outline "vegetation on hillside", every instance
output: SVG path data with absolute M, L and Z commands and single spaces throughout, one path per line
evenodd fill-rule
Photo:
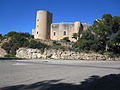
M 53 41 L 53 45 L 51 46 L 49 46 L 45 44 L 39 40 L 34 39 L 33 35 L 31 35 L 28 33 L 24 33 L 12 32 L 7 33 L 9 34 L 4 35 L 0 34 L 0 41 L 1 41 L 0 43 L 3 43 L 1 44 L 1 48 L 2 48 L 9 54 L 6 56 L 5 57 L 11 56 L 12 58 L 15 54 L 16 56 L 16 50 L 17 50 L 22 47 L 29 48 L 38 49 L 42 49 L 42 50 L 46 48 L 56 49 L 71 50 L 73 50 L 69 47 L 66 47 L 61 45 L 61 43 L 71 43 L 69 39 L 67 37 L 60 41 Z
M 28 33 L 23 33 L 13 32 L 9 32 L 9 33 L 5 35 L 1 35 L 0 41 L 1 40 L 5 41 L 2 45 L 1 47 L 5 50 L 6 50 L 7 53 L 11 55 L 15 55 L 16 54 L 16 50 L 20 48 L 21 47 L 35 48 L 42 49 L 47 47 L 48 46 L 44 44 L 36 41 L 32 38 L 34 37 Z
M 120 16 L 113 16 L 110 14 L 104 14 L 101 19 L 97 19 L 95 20 L 93 25 L 89 27 L 87 31 L 83 31 L 82 33 L 82 37 L 78 39 L 78 41 L 72 46 L 79 51 L 92 51 L 102 53 L 102 54 L 106 52 L 106 51 L 113 54 L 113 53 L 115 54 L 119 54 L 120 48 Z

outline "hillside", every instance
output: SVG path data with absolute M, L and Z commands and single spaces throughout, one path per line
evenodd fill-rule
M 120 57 L 120 52 L 119 54 L 120 48 L 120 16 L 113 16 L 110 14 L 104 14 L 101 19 L 96 19 L 93 24 L 88 29 L 88 30 L 82 32 L 82 36 L 80 37 L 79 35 L 75 34 L 72 36 L 78 41 L 74 42 L 70 42 L 69 38 L 67 37 L 66 37 L 62 40 L 57 41 L 49 40 L 44 40 L 34 39 L 34 37 L 28 33 L 27 33 L 9 32 L 8 34 L 4 35 L 0 34 L 0 45 L 5 51 L 6 49 L 7 54 L 12 55 L 16 55 L 16 51 L 20 48 L 28 48 L 44 50 L 45 49 L 54 49 L 58 50 L 60 49 L 70 51 L 81 52 L 88 53 L 95 52 L 93 53 L 98 53 L 103 55 L 107 55 L 111 57 Z
M 16 50 L 17 50 L 22 47 L 26 48 L 41 49 L 49 48 L 58 49 L 62 49 L 66 50 L 67 49 L 71 49 L 72 47 L 72 42 L 68 42 L 65 40 L 58 41 L 46 40 L 42 40 L 34 39 L 33 36 L 27 33 L 10 32 L 9 32 L 8 34 L 4 35 L 0 35 L 0 47 L 5 50 L 6 50 L 7 54 L 14 55 L 12 56 L 16 55 Z

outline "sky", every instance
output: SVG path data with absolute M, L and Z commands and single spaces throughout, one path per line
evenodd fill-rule
M 46 10 L 52 13 L 53 13 L 53 23 L 64 22 L 72 22 L 79 21 L 83 23 L 92 24 L 95 19 L 101 18 L 103 14 L 109 13 L 113 15 L 114 16 L 120 16 L 120 0 L 0 0 L 0 34 L 6 34 L 11 31 L 22 32 L 26 32 L 31 34 L 32 29 L 36 28 L 35 27 L 36 16 L 36 12 L 39 10 Z

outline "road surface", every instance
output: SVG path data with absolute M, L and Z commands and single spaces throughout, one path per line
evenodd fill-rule
M 119 74 L 120 72 L 120 61 L 84 61 L 65 60 L 61 60 L 0 60 L 0 88 L 9 86 L 20 85 L 28 85 L 33 84 L 38 82 L 54 80 L 59 80 L 55 82 L 52 83 L 60 83 L 77 84 L 75 85 L 79 84 L 92 76 L 97 76 L 101 77 L 106 75 L 115 74 Z

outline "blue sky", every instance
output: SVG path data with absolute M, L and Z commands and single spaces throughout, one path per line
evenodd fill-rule
M 36 11 L 41 10 L 46 10 L 53 13 L 53 23 L 60 22 L 70 22 L 79 21 L 83 23 L 85 23 L 92 24 L 95 19 L 100 18 L 103 14 L 108 13 L 112 14 L 114 16 L 120 16 L 120 0 L 0 0 L 0 32 L 1 34 L 5 34 L 11 31 L 23 32 L 27 32 L 31 34 L 32 27 L 33 28 L 35 28 L 35 23 Z

